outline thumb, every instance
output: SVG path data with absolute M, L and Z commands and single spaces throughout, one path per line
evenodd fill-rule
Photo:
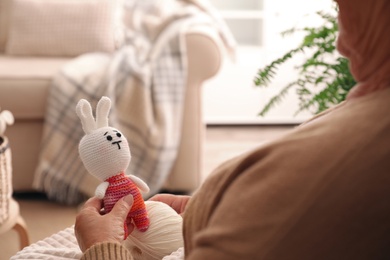
M 117 201 L 115 205 L 111 211 L 112 214 L 116 216 L 120 217 L 125 221 L 128 213 L 132 207 L 133 203 L 133 197 L 132 195 L 128 195 L 124 197 Z

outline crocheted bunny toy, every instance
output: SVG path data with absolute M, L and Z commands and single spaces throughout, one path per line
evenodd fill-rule
M 108 126 L 108 116 L 111 105 L 111 100 L 107 97 L 102 97 L 97 104 L 96 113 L 96 122 L 93 116 L 90 103 L 86 99 L 81 99 L 76 106 L 76 112 L 81 121 L 85 135 L 81 140 L 79 144 L 79 151 L 80 157 L 84 165 L 88 172 L 103 182 L 95 190 L 95 195 L 99 198 L 103 199 L 103 205 L 105 213 L 110 212 L 117 201 L 130 193 L 134 199 L 134 203 L 128 215 L 128 221 L 133 221 L 137 229 L 142 232 L 146 231 L 149 226 L 149 219 L 143 198 L 140 191 L 147 193 L 150 190 L 146 183 L 139 178 L 133 175 L 125 175 L 125 171 L 130 163 L 131 158 L 130 149 L 127 140 L 118 129 Z M 125 234 L 125 240 L 128 235 L 127 225 L 124 222 Z

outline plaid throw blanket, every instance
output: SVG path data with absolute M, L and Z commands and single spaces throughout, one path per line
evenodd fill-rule
M 83 134 L 81 124 L 75 112 L 76 103 L 82 98 L 89 100 L 93 108 L 102 95 L 110 97 L 112 104 L 109 124 L 121 130 L 128 139 L 132 155 L 128 172 L 141 178 L 149 185 L 151 191 L 148 195 L 156 194 L 164 183 L 176 157 L 180 137 L 185 89 L 187 77 L 187 68 L 185 42 L 185 32 L 193 26 L 204 24 L 212 26 L 218 30 L 222 40 L 229 49 L 234 47 L 234 42 L 226 26 L 215 12 L 206 2 L 198 0 L 189 1 L 159 0 L 136 1 L 126 0 L 124 11 L 126 30 L 126 44 L 113 54 L 86 54 L 71 61 L 60 70 L 53 80 L 49 95 L 41 148 L 40 161 L 35 173 L 34 187 L 46 193 L 50 198 L 63 203 L 74 204 L 81 202 L 88 196 L 92 196 L 99 181 L 86 172 L 78 153 L 78 144 Z

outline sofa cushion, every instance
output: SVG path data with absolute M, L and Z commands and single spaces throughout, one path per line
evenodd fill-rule
M 13 57 L 0 55 L 0 105 L 2 109 L 6 109 L 12 111 L 16 119 L 34 119 L 38 118 L 43 119 L 45 111 L 46 101 L 51 78 L 69 59 L 39 58 Z
M 111 52 L 115 50 L 115 29 L 116 1 L 104 0 L 80 0 L 76 1 L 60 0 L 53 1 L 41 0 L 12 0 L 11 13 L 8 36 L 5 53 L 11 55 L 72 57 L 89 52 Z

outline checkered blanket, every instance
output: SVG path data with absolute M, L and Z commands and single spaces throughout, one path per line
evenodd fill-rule
M 39 165 L 36 170 L 34 187 L 46 193 L 51 199 L 68 204 L 76 204 L 93 194 L 99 181 L 87 173 L 79 157 L 78 144 L 83 134 L 81 124 L 75 112 L 76 103 L 82 98 L 88 99 L 94 108 L 101 96 L 108 96 L 112 101 L 112 106 L 109 125 L 122 131 L 129 141 L 132 157 L 128 172 L 141 178 L 148 184 L 151 190 L 150 195 L 156 193 L 163 185 L 176 157 L 179 144 L 187 73 L 185 34 L 192 26 L 207 25 L 215 28 L 228 49 L 234 48 L 234 41 L 225 25 L 218 15 L 205 1 L 197 0 L 178 1 L 172 0 L 148 0 L 142 1 L 126 0 L 124 9 L 126 28 L 126 43 L 113 54 L 94 53 L 81 56 L 67 63 L 53 79 L 48 99 Z

